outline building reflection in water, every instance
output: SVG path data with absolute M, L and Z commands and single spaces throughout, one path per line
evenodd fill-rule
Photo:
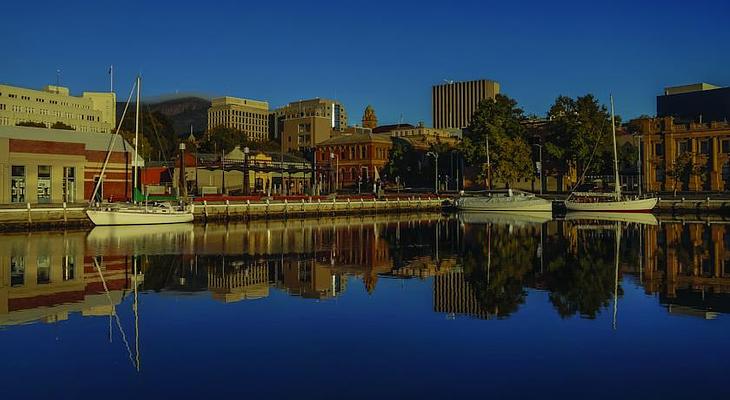
M 70 312 L 88 316 L 111 316 L 138 280 L 140 290 L 157 292 L 203 294 L 225 303 L 267 298 L 272 290 L 307 299 L 327 300 L 346 292 L 349 278 L 358 277 L 368 294 L 376 294 L 380 279 L 420 279 L 432 281 L 433 310 L 448 317 L 505 318 L 517 313 L 531 290 L 545 291 L 554 310 L 562 317 L 594 318 L 622 296 L 621 283 L 635 282 L 660 300 L 672 314 L 693 315 L 709 318 L 730 311 L 730 234 L 724 224 L 678 223 L 646 224 L 622 223 L 619 279 L 615 272 L 615 221 L 580 220 L 556 221 L 482 216 L 478 219 L 424 213 L 418 216 L 330 217 L 313 220 L 266 221 L 209 225 L 181 225 L 140 230 L 136 227 L 95 228 L 91 231 L 4 233 L 0 242 L 0 326 L 9 326 L 37 321 L 52 322 L 67 319 Z M 133 281 L 133 254 L 140 272 Z

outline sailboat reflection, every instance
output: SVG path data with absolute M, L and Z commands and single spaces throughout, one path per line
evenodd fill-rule
M 531 212 L 527 213 L 505 212 L 459 212 L 459 218 L 463 223 L 472 224 L 477 224 L 494 223 L 520 225 L 535 224 L 542 224 L 552 220 L 552 212 Z
M 138 302 L 138 284 L 137 257 L 133 257 L 133 283 L 134 297 L 133 306 L 135 333 L 135 353 L 133 355 L 114 303 L 111 297 L 110 292 L 103 274 L 101 265 L 98 258 L 94 257 L 93 259 L 95 267 L 103 286 L 104 292 L 109 302 L 110 308 L 110 329 L 112 318 L 113 318 L 119 331 L 123 343 L 127 351 L 129 358 L 138 373 L 140 370 L 140 355 L 139 346 L 140 342 L 139 329 Z M 108 336 L 111 342 L 112 335 L 111 329 Z
M 584 212 L 580 211 L 576 212 L 571 211 L 566 214 L 565 220 L 570 221 L 613 221 L 621 223 L 633 223 L 647 225 L 658 225 L 658 220 L 652 213 L 616 213 L 594 212 Z

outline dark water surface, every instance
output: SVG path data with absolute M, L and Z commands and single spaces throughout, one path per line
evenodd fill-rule
M 730 224 L 662 223 L 650 220 L 606 221 L 587 216 L 547 222 L 540 217 L 423 214 L 311 219 L 197 226 L 97 228 L 91 231 L 12 233 L 0 235 L 0 378 L 2 398 L 285 398 L 289 399 L 374 398 L 666 398 L 728 397 L 730 362 Z

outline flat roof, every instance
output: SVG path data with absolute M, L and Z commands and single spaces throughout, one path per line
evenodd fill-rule
M 80 132 L 72 130 L 15 126 L 0 126 L 0 138 L 67 143 L 77 143 L 84 144 L 87 150 L 104 151 L 108 151 L 114 134 L 106 133 L 102 133 Z M 116 139 L 113 151 L 120 152 L 133 152 L 134 148 L 120 136 Z

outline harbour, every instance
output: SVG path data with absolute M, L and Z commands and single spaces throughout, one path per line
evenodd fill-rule
M 3 369 L 4 379 L 23 381 L 25 367 L 48 377 L 45 384 L 10 389 L 10 394 L 40 397 L 61 386 L 69 397 L 102 389 L 122 378 L 125 382 L 110 397 L 119 399 L 138 392 L 154 392 L 162 379 L 198 376 L 197 385 L 165 385 L 166 395 L 197 396 L 221 379 L 227 381 L 244 373 L 248 393 L 255 397 L 290 398 L 305 381 L 312 385 L 307 395 L 325 397 L 334 390 L 342 397 L 368 398 L 386 389 L 392 395 L 444 396 L 465 394 L 477 389 L 509 394 L 520 370 L 539 370 L 540 391 L 566 396 L 605 384 L 605 395 L 626 395 L 625 385 L 611 385 L 613 378 L 587 366 L 597 363 L 617 367 L 648 355 L 657 363 L 670 363 L 677 358 L 691 358 L 707 367 L 707 379 L 719 379 L 728 354 L 716 345 L 730 328 L 730 277 L 723 261 L 729 251 L 724 242 L 730 235 L 727 222 L 700 220 L 664 220 L 658 224 L 591 218 L 568 220 L 488 213 L 476 216 L 424 211 L 416 214 L 326 215 L 318 217 L 145 226 L 124 226 L 0 233 L 0 317 L 0 348 L 15 367 Z M 683 372 L 671 369 L 650 369 L 631 382 L 631 395 L 689 395 L 696 387 L 672 385 Z M 51 369 L 75 364 L 106 371 L 90 383 L 51 374 Z M 362 388 L 351 384 L 342 374 L 385 369 L 391 369 L 387 378 Z M 463 385 L 444 385 L 434 378 L 395 392 L 390 383 L 434 375 Z M 581 369 L 584 380 L 568 388 L 560 378 Z M 495 379 L 486 386 L 470 372 L 477 366 Z M 299 372 L 285 385 L 277 385 L 282 370 Z M 422 360 L 454 366 L 433 372 Z M 688 343 L 686 333 L 701 334 L 706 340 Z M 224 385 L 217 393 L 234 395 L 239 389 Z M 212 363 L 220 366 L 215 375 L 206 372 Z M 718 395 L 725 389 L 704 387 Z

